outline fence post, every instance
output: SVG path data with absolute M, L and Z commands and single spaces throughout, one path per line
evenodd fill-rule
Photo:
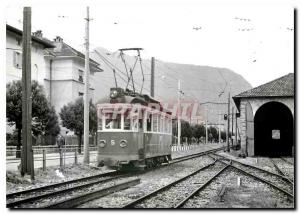
M 75 147 L 75 164 L 79 163 L 78 162 L 77 151 L 77 147 Z
M 60 168 L 62 171 L 63 167 L 63 159 L 62 150 L 60 147 L 59 149 L 60 163 Z
M 46 151 L 47 150 L 43 149 L 43 171 L 47 170 L 46 169 Z

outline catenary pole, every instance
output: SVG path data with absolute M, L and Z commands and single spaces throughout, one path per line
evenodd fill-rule
M 177 115 L 178 121 L 178 146 L 180 146 L 181 142 L 181 82 L 182 81 L 178 80 L 178 117 Z
M 23 25 L 22 48 L 22 150 L 21 175 L 30 174 L 33 181 L 34 177 L 34 166 L 33 159 L 32 140 L 31 129 L 32 129 L 31 125 L 32 119 L 32 108 L 31 85 L 31 7 L 24 7 L 23 12 Z
M 155 98 L 154 97 L 154 83 L 155 85 L 154 81 L 155 75 L 154 77 L 155 63 L 155 59 L 153 56 L 151 59 L 151 95 L 150 93 L 151 97 Z
M 228 109 L 227 124 L 227 134 L 226 138 L 227 142 L 227 149 L 228 153 L 230 150 L 229 139 L 230 125 L 230 93 L 229 91 L 228 98 Z
M 237 125 L 238 127 L 237 120 L 237 108 L 236 110 L 235 113 L 236 111 L 235 116 L 235 144 L 237 147 Z
M 84 98 L 84 164 L 89 164 L 89 75 L 90 71 L 89 64 L 89 20 L 90 22 L 89 13 L 89 7 L 87 7 L 87 17 L 84 19 L 86 19 L 85 38 L 85 46 L 86 50 L 85 55 L 85 79 Z
M 231 131 L 232 135 L 231 133 L 231 146 L 233 146 L 233 136 L 232 136 L 234 132 L 234 107 L 232 107 L 232 120 L 231 129 L 232 127 Z
M 220 120 L 221 115 L 219 110 L 218 115 L 219 115 L 218 120 L 219 126 L 218 124 L 219 134 L 218 132 L 219 136 L 219 143 L 221 143 L 221 123 L 220 125 L 221 121 L 221 118 Z
M 206 105 L 205 107 L 205 114 L 206 112 L 205 121 L 205 134 L 206 132 L 205 137 L 205 142 L 207 145 L 208 141 L 208 113 Z

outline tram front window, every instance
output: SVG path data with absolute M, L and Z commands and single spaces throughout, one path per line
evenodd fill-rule
M 131 130 L 131 120 L 127 118 L 124 118 L 124 130 Z
M 105 129 L 121 129 L 121 114 L 113 115 L 112 113 L 108 113 L 110 114 L 105 115 Z
M 146 131 L 147 131 L 151 132 L 152 130 L 152 114 L 148 115 L 148 118 L 146 120 Z

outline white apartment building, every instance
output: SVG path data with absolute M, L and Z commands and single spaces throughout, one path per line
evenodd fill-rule
M 9 25 L 6 25 L 6 83 L 10 82 L 14 80 L 20 80 L 22 76 L 22 31 Z M 31 58 L 31 77 L 33 80 L 37 80 L 40 84 L 44 85 L 44 79 L 46 75 L 47 71 L 47 61 L 44 56 L 44 50 L 47 48 L 54 48 L 55 46 L 51 43 L 47 41 L 42 40 L 32 35 Z
M 84 94 L 84 85 L 85 55 L 63 42 L 62 38 L 58 36 L 52 41 L 49 40 L 43 37 L 41 30 L 33 33 L 32 37 L 31 58 L 32 74 L 31 76 L 32 80 L 36 80 L 44 87 L 46 95 L 51 105 L 54 106 L 57 113 L 58 114 L 63 106 L 68 103 L 75 100 Z M 22 75 L 22 31 L 9 25 L 6 25 L 6 82 L 8 82 L 21 79 Z M 94 101 L 94 73 L 104 71 L 100 68 L 100 64 L 90 59 L 90 88 L 90 98 Z

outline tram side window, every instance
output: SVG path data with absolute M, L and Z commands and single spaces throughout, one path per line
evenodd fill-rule
M 170 133 L 171 135 L 172 131 L 172 119 L 170 119 L 168 120 L 169 124 L 168 133 Z
M 147 119 L 146 122 L 146 129 L 149 133 L 150 132 L 152 131 L 151 127 L 152 123 L 152 116 L 154 115 L 150 114 Z
M 169 133 L 169 120 L 166 116 L 165 119 L 164 123 L 165 121 L 164 126 L 164 133 Z
M 164 116 L 161 115 L 160 119 L 161 118 L 160 122 L 161 120 L 160 125 L 160 132 L 163 133 L 164 133 Z
M 153 116 L 153 130 L 151 131 L 156 132 L 158 131 L 158 116 L 159 115 L 155 114 Z
M 111 113 L 110 113 L 105 116 L 106 117 L 105 122 L 105 129 L 121 129 L 121 114 L 114 115 Z
M 139 121 L 139 129 L 143 130 L 143 119 L 140 118 L 138 121 Z
M 130 118 L 125 117 L 124 120 L 124 130 L 131 130 L 131 123 Z
M 100 118 L 102 117 L 98 118 L 98 130 L 102 130 L 102 118 Z
M 157 132 L 161 132 L 161 116 L 159 115 L 157 115 L 158 119 L 156 120 L 158 121 L 157 128 Z
M 136 117 L 132 119 L 133 132 L 134 131 L 138 131 L 138 117 L 137 119 Z

